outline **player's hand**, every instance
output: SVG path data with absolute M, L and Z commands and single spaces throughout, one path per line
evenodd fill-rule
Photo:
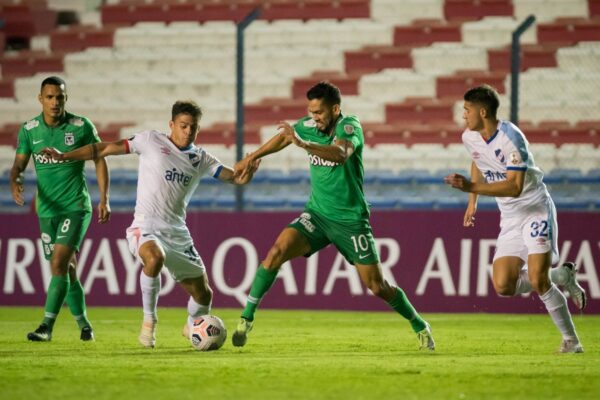
M 255 159 L 253 160 L 250 156 L 249 152 L 244 159 L 239 162 L 234 166 L 234 170 L 233 177 L 235 183 L 242 184 L 246 184 L 252 179 L 253 175 L 259 167 L 262 159 Z
M 110 206 L 108 202 L 100 202 L 97 207 L 98 217 L 98 223 L 102 224 L 108 222 L 110 218 L 111 212 Z
M 472 182 L 464 176 L 459 174 L 454 173 L 449 175 L 444 178 L 444 182 L 449 185 L 464 192 L 470 192 L 472 184 Z
M 64 154 L 55 148 L 49 147 L 42 149 L 41 153 L 46 156 L 49 157 L 54 160 L 60 161 L 64 159 Z
M 25 202 L 23 195 L 24 187 L 23 182 L 24 184 L 24 177 L 23 173 L 20 173 L 16 180 L 12 182 L 11 183 L 12 197 L 16 204 L 20 206 L 24 206 Z
M 474 227 L 475 225 L 475 214 L 477 209 L 476 205 L 475 205 L 470 202 L 469 203 L 465 212 L 463 220 L 463 226 L 466 227 Z
M 277 127 L 279 134 L 285 138 L 288 143 L 292 143 L 299 147 L 304 148 L 306 147 L 306 143 L 299 137 L 297 135 L 292 125 L 285 121 L 281 121 Z

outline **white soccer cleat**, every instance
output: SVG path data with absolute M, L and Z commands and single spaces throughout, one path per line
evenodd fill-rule
M 426 327 L 422 330 L 417 333 L 417 338 L 420 344 L 419 350 L 426 349 L 430 351 L 435 351 L 435 342 L 432 336 L 430 324 L 426 322 Z
M 568 280 L 565 282 L 564 287 L 569 293 L 571 299 L 575 305 L 579 310 L 583 310 L 586 306 L 587 300 L 587 296 L 585 290 L 578 284 L 576 276 L 577 269 L 575 264 L 571 262 L 566 262 L 559 268 L 563 268 L 564 272 L 568 276 Z
M 583 353 L 584 351 L 582 346 L 580 342 L 576 340 L 572 339 L 563 339 L 563 340 L 559 349 L 560 354 L 561 353 Z
M 139 342 L 143 346 L 147 348 L 154 348 L 156 341 L 156 331 L 157 321 L 143 321 L 139 337 L 138 338 Z
M 246 318 L 241 318 L 232 336 L 232 344 L 237 347 L 241 347 L 245 345 L 247 341 L 247 334 L 251 331 L 253 326 L 253 322 L 245 319 Z

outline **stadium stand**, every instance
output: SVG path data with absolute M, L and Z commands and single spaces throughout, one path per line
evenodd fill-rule
M 491 83 L 502 95 L 501 118 L 509 118 L 511 32 L 531 13 L 538 21 L 522 38 L 521 56 L 520 125 L 532 144 L 536 157 L 565 208 L 597 209 L 598 190 L 600 107 L 600 0 L 301 0 L 196 0 L 106 0 L 0 0 L 0 19 L 6 24 L 0 35 L 5 50 L 0 56 L 0 144 L 5 154 L 14 143 L 18 125 L 40 111 L 36 99 L 40 78 L 51 73 L 64 75 L 69 85 L 69 108 L 94 120 L 104 140 L 115 140 L 148 128 L 167 129 L 169 107 L 176 98 L 195 98 L 203 105 L 204 115 L 199 143 L 231 165 L 235 156 L 235 23 L 260 4 L 262 15 L 246 31 L 245 150 L 253 148 L 274 134 L 276 121 L 297 118 L 305 113 L 304 91 L 315 81 L 327 78 L 343 90 L 343 111 L 358 114 L 363 121 L 366 141 L 365 156 L 367 191 L 375 208 L 463 208 L 466 198 L 444 190 L 441 179 L 448 168 L 468 169 L 469 159 L 460 142 L 462 127 L 462 93 L 474 84 Z M 247 190 L 249 208 L 299 208 L 306 194 L 307 165 L 302 153 L 289 151 L 266 160 L 256 177 L 256 187 Z M 193 208 L 232 207 L 234 199 L 232 189 L 212 185 L 191 203 Z M 132 184 L 136 158 L 116 159 L 111 164 L 123 170 L 119 185 Z M 134 191 L 123 189 L 116 204 L 130 209 Z M 579 198 L 567 190 L 575 185 L 586 185 Z M 13 159 L 2 154 L 0 169 L 6 171 Z

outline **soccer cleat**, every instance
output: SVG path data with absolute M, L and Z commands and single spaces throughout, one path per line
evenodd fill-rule
M 432 336 L 430 324 L 426 322 L 426 327 L 422 330 L 417 333 L 417 338 L 420 344 L 419 350 L 426 349 L 430 351 L 435 351 L 435 344 L 434 340 Z
M 140 334 L 138 338 L 139 342 L 145 347 L 150 348 L 154 348 L 156 341 L 156 330 L 157 322 L 153 321 L 143 321 L 143 322 Z
M 90 326 L 86 326 L 81 329 L 80 340 L 83 341 L 95 341 L 95 337 L 93 331 L 93 330 Z
M 559 349 L 560 354 L 561 353 L 583 353 L 584 351 L 582 346 L 580 342 L 572 339 L 563 339 L 563 340 Z
M 247 341 L 247 337 L 248 333 L 252 330 L 253 322 L 245 319 L 246 318 L 241 318 L 232 336 L 232 344 L 237 347 L 241 347 L 245 345 Z
M 583 310 L 586 306 L 587 298 L 585 290 L 578 284 L 576 276 L 577 269 L 575 264 L 571 262 L 565 262 L 560 268 L 565 269 L 569 278 L 563 287 L 568 291 L 571 298 L 575 305 L 579 310 Z
M 47 324 L 42 324 L 33 332 L 31 332 L 27 334 L 27 339 L 30 341 L 45 342 L 50 342 L 52 337 L 52 333 Z

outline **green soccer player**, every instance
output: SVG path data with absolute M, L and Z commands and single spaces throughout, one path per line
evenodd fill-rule
M 21 207 L 25 204 L 23 196 L 23 172 L 27 167 L 30 157 L 33 156 L 37 179 L 36 211 L 38 215 L 45 258 L 50 261 L 52 277 L 47 292 L 44 319 L 38 328 L 27 335 L 28 340 L 46 342 L 51 340 L 53 327 L 61 307 L 66 301 L 81 331 L 80 339 L 84 341 L 94 341 L 94 333 L 86 314 L 85 297 L 83 288 L 76 274 L 76 257 L 92 217 L 92 207 L 85 179 L 84 161 L 57 162 L 40 152 L 47 147 L 53 147 L 66 152 L 88 144 L 100 141 L 94 126 L 88 119 L 64 111 L 67 99 L 66 84 L 62 78 L 52 76 L 43 80 L 38 98 L 42 106 L 42 113 L 22 125 L 19 132 L 15 158 L 10 177 L 13 200 Z M 98 223 L 106 223 L 110 216 L 108 197 L 108 169 L 104 158 L 97 158 L 95 165 L 100 197 L 98 208 Z
M 236 165 L 236 169 L 245 170 L 255 161 L 265 156 L 280 151 L 292 143 L 308 152 L 310 167 L 312 193 L 301 215 L 284 228 L 265 258 L 259 266 L 238 325 L 232 337 L 233 346 L 245 346 L 247 336 L 253 327 L 254 315 L 260 301 L 272 285 L 282 264 L 298 256 L 308 256 L 333 243 L 346 260 L 355 266 L 362 281 L 373 294 L 387 302 L 389 306 L 409 321 L 418 338 L 422 349 L 434 350 L 435 345 L 429 324 L 418 314 L 407 298 L 402 289 L 390 285 L 383 277 L 378 253 L 369 220 L 370 211 L 363 192 L 363 169 L 362 156 L 364 140 L 361 124 L 356 116 L 341 114 L 341 94 L 337 87 L 327 82 L 319 82 L 307 92 L 309 116 L 298 120 L 293 126 L 282 121 L 279 126 L 279 133 Z

